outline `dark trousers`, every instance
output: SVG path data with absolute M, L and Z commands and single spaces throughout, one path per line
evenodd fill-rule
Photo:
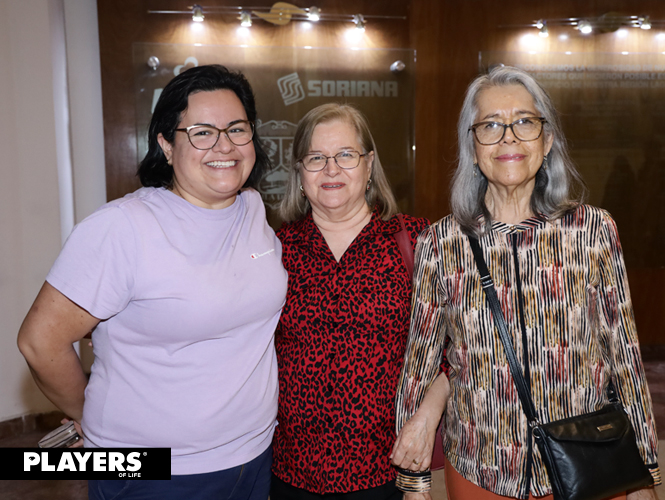
M 267 500 L 270 488 L 272 457 L 272 448 L 268 448 L 263 454 L 248 463 L 229 469 L 209 473 L 188 475 L 173 475 L 170 480 L 89 480 L 88 485 L 89 500 Z
M 273 475 L 270 496 L 270 500 L 401 500 L 403 493 L 396 488 L 394 480 L 378 487 L 346 493 L 315 494 L 288 484 Z

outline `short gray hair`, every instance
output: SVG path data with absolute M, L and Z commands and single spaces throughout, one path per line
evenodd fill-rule
M 289 169 L 285 195 L 281 202 L 279 211 L 282 218 L 286 221 L 300 220 L 306 216 L 310 209 L 310 202 L 300 193 L 299 162 L 310 150 L 312 135 L 317 124 L 338 120 L 349 124 L 355 128 L 364 154 L 374 151 L 374 158 L 370 177 L 371 183 L 365 195 L 366 202 L 372 211 L 378 204 L 381 217 L 386 221 L 398 212 L 397 205 L 379 158 L 373 138 L 370 132 L 367 119 L 359 110 L 349 104 L 329 103 L 317 107 L 311 110 L 300 120 L 295 133 L 292 149 L 291 168 Z
M 547 120 L 544 126 L 545 137 L 553 137 L 552 147 L 547 157 L 547 169 L 540 169 L 536 175 L 536 182 L 531 198 L 531 208 L 534 214 L 542 214 L 549 219 L 556 219 L 583 203 L 586 193 L 585 184 L 568 154 L 567 143 L 562 131 L 558 114 L 547 91 L 529 74 L 515 67 L 501 66 L 493 69 L 487 74 L 477 77 L 468 87 L 458 123 L 458 165 L 453 177 L 451 189 L 451 208 L 453 214 L 465 233 L 480 237 L 491 228 L 492 217 L 485 203 L 485 197 L 488 185 L 487 178 L 474 167 L 474 138 L 469 129 L 475 122 L 478 111 L 477 101 L 480 93 L 488 88 L 512 85 L 522 85 L 532 97 L 537 111 Z M 484 218 L 484 227 L 479 227 L 477 218 L 481 214 Z

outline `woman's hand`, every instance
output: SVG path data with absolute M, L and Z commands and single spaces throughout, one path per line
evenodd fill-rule
M 430 467 L 438 420 L 434 421 L 435 417 L 428 417 L 426 413 L 419 410 L 402 428 L 395 442 L 391 455 L 392 464 L 400 468 L 415 471 L 421 471 L 426 470 Z
M 83 432 L 81 426 L 81 424 L 75 420 L 73 421 L 75 429 L 80 438 L 73 444 L 70 445 L 69 448 L 76 448 L 83 447 Z M 61 424 L 65 424 L 71 421 L 71 420 L 67 418 L 63 418 L 60 422 Z
M 424 492 L 422 493 L 404 493 L 403 498 L 403 500 L 432 500 L 432 498 L 430 492 Z
M 437 429 L 449 395 L 449 384 L 446 375 L 442 373 L 437 377 L 428 390 L 419 408 L 414 415 L 410 418 L 399 432 L 390 457 L 394 466 L 413 471 L 422 471 L 430 468 L 432 455 Z

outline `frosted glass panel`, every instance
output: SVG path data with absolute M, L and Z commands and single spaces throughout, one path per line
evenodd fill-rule
M 413 173 L 415 152 L 414 135 L 414 86 L 415 52 L 407 49 L 343 49 L 276 47 L 202 46 L 170 44 L 134 44 L 134 61 L 137 103 L 137 137 L 139 160 L 147 151 L 147 131 L 153 107 L 164 85 L 178 73 L 189 67 L 205 64 L 223 64 L 230 69 L 242 71 L 251 83 L 256 95 L 259 120 L 258 129 L 275 168 L 262 179 L 260 188 L 273 227 L 280 223 L 274 211 L 283 194 L 293 135 L 299 119 L 313 107 L 331 101 L 353 103 L 367 115 L 381 161 L 402 210 L 410 213 L 413 208 Z M 391 64 L 401 60 L 401 71 L 391 71 Z M 159 66 L 153 70 L 149 64 L 150 58 L 158 58 Z

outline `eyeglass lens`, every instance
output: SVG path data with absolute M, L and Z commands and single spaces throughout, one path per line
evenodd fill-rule
M 494 144 L 502 140 L 506 130 L 509 126 L 516 138 L 522 141 L 529 141 L 537 139 L 540 135 L 542 130 L 543 124 L 542 120 L 534 118 L 522 118 L 510 124 L 506 124 L 495 122 L 485 122 L 475 125 L 473 129 L 477 139 L 482 144 L 487 145 Z
M 224 132 L 232 144 L 239 146 L 247 144 L 252 140 L 253 134 L 253 129 L 250 122 L 238 122 L 227 128 L 221 130 L 214 127 L 201 125 L 190 128 L 188 134 L 191 144 L 198 149 L 210 149 L 215 146 L 221 133 Z
M 361 154 L 356 151 L 343 151 L 331 157 L 320 154 L 313 154 L 307 155 L 303 158 L 302 162 L 306 170 L 311 171 L 315 171 L 322 170 L 326 165 L 329 158 L 333 159 L 340 168 L 347 169 L 353 169 L 359 165 Z

